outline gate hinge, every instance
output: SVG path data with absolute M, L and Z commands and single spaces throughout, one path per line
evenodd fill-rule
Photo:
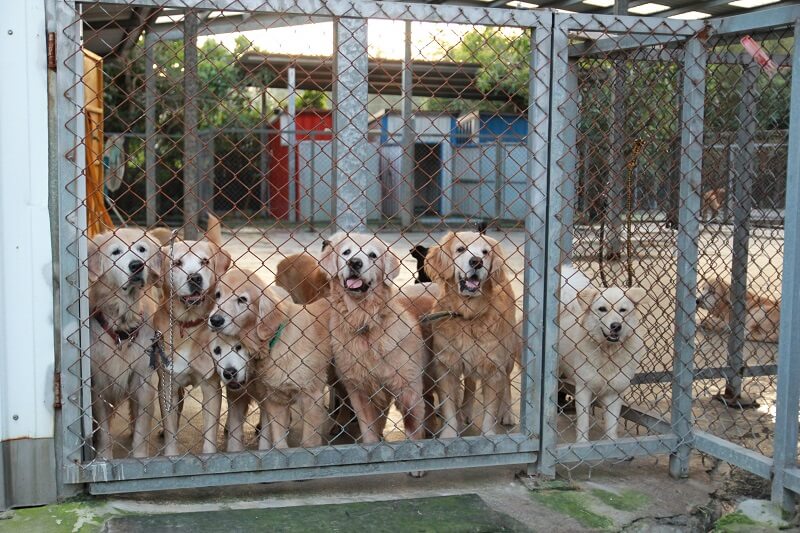
M 60 372 L 55 372 L 54 375 L 53 390 L 54 388 L 54 401 L 53 405 L 56 410 L 62 408 L 62 397 L 61 376 Z
M 47 66 L 49 70 L 56 71 L 56 37 L 55 32 L 47 32 Z

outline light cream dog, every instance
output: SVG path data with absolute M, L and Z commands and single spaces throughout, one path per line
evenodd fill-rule
M 164 426 L 164 454 L 175 455 L 179 453 L 177 436 L 182 402 L 186 389 L 191 386 L 200 386 L 202 394 L 203 430 L 203 453 L 214 453 L 217 449 L 217 435 L 221 406 L 221 390 L 214 362 L 207 348 L 210 337 L 208 319 L 215 302 L 214 297 L 218 280 L 227 270 L 232 259 L 221 247 L 221 230 L 217 218 L 209 216 L 205 238 L 197 241 L 177 241 L 161 248 L 162 261 L 161 288 L 163 297 L 157 313 L 157 324 L 164 333 L 165 350 L 170 363 L 161 367 L 159 374 L 160 399 Z
M 473 391 L 478 380 L 482 386 L 482 412 L 481 432 L 486 435 L 496 434 L 496 425 L 502 415 L 503 404 L 509 402 L 510 386 L 510 373 L 521 346 L 517 330 L 515 298 L 508 275 L 503 252 L 497 241 L 477 232 L 450 233 L 446 234 L 439 244 L 428 251 L 425 267 L 426 271 L 441 290 L 433 313 L 448 312 L 451 316 L 433 322 L 434 374 L 437 380 L 444 424 L 440 438 L 454 438 L 462 431 L 465 415 L 458 415 L 463 396 L 461 380 L 463 375 L 467 387 L 466 416 L 471 417 Z
M 339 233 L 333 236 L 321 259 L 321 264 L 330 277 L 331 299 L 330 330 L 336 369 L 346 389 L 357 418 L 363 443 L 376 443 L 383 437 L 378 426 L 391 398 L 397 403 L 402 414 L 405 436 L 410 439 L 422 439 L 425 410 L 423 398 L 424 343 L 420 326 L 408 307 L 399 301 L 392 283 L 399 271 L 400 262 L 377 237 L 372 235 Z
M 623 395 L 629 387 L 645 354 L 644 344 L 638 331 L 640 324 L 640 308 L 645 295 L 644 289 L 636 287 L 625 289 L 614 287 L 601 290 L 592 286 L 586 276 L 570 267 L 562 266 L 562 278 L 560 322 L 561 336 L 559 340 L 560 372 L 566 381 L 574 385 L 577 422 L 576 437 L 577 442 L 586 442 L 589 437 L 591 403 L 596 397 L 605 408 L 605 437 L 611 439 L 617 439 Z
M 276 268 L 275 283 L 289 293 L 295 303 L 302 304 L 310 303 L 320 298 L 327 296 L 329 288 L 329 280 L 327 275 L 319 266 L 318 260 L 308 252 L 301 252 L 287 256 L 279 262 Z
M 148 293 L 161 270 L 158 250 L 165 235 L 132 228 L 122 228 L 95 236 L 88 244 L 89 296 L 90 312 L 92 405 L 94 418 L 98 426 L 95 444 L 98 456 L 105 459 L 113 459 L 113 445 L 110 429 L 111 416 L 127 400 L 130 412 L 132 427 L 131 454 L 138 458 L 148 456 L 148 438 L 152 429 L 156 396 L 155 368 L 158 363 L 159 353 L 153 349 L 157 340 L 154 325 L 155 302 Z
M 780 310 L 780 302 L 746 291 L 746 307 L 745 334 L 749 340 L 776 343 L 779 338 Z M 708 316 L 704 323 L 713 329 L 720 331 L 726 330 L 730 321 L 732 313 L 732 306 L 730 300 L 730 284 L 719 277 L 712 280 L 704 280 L 700 285 L 697 306 L 708 311 Z

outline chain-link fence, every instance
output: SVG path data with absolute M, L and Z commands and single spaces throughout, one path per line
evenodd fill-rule
M 670 454 L 673 475 L 686 475 L 692 448 L 741 464 L 707 444 L 770 455 L 775 424 L 776 384 L 787 182 L 793 29 L 787 25 L 735 31 L 717 22 L 367 2 L 199 3 L 114 1 L 59 4 L 57 83 L 60 212 L 63 450 L 68 480 L 104 492 L 315 477 L 521 463 L 543 474 L 593 461 Z M 103 59 L 84 66 L 84 49 L 103 48 Z M 746 34 L 774 63 L 756 62 Z M 387 51 L 390 40 L 406 46 Z M 96 108 L 103 119 L 87 120 Z

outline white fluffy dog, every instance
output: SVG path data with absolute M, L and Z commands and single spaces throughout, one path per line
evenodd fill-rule
M 605 436 L 609 439 L 617 439 L 622 400 L 622 396 L 629 387 L 645 353 L 644 343 L 637 331 L 640 324 L 640 307 L 646 291 L 638 287 L 625 289 L 618 287 L 600 289 L 593 287 L 586 275 L 565 264 L 561 270 L 562 281 L 560 318 L 561 336 L 559 341 L 560 373 L 569 382 L 575 386 L 575 403 L 577 419 L 576 438 L 578 442 L 588 441 L 590 425 L 590 411 L 593 398 L 597 398 L 606 409 L 605 418 Z

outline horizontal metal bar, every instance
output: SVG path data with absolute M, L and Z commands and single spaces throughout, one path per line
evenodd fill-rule
M 358 444 L 322 447 L 312 449 L 298 448 L 264 451 L 250 451 L 238 453 L 219 453 L 211 455 L 189 455 L 177 457 L 156 457 L 140 459 L 121 459 L 110 461 L 100 461 L 67 467 L 67 483 L 106 482 L 165 477 L 268 471 L 286 469 L 349 465 L 362 465 L 368 472 L 372 469 L 369 465 L 437 458 L 472 457 L 538 451 L 539 441 L 518 433 L 513 434 L 461 438 L 449 440 L 435 440 L 386 442 L 370 445 Z
M 229 16 L 208 19 L 199 26 L 197 35 L 202 36 L 249 31 L 254 30 L 269 29 L 325 22 L 331 21 L 331 17 L 276 14 L 265 14 L 250 16 L 246 13 Z M 179 40 L 183 38 L 183 30 L 181 22 L 175 23 L 163 23 L 154 25 L 151 31 L 154 37 L 161 41 L 174 40 Z
M 537 452 L 523 452 L 517 453 L 448 458 L 432 458 L 395 462 L 285 469 L 271 471 L 226 473 L 153 479 L 141 479 L 88 484 L 90 493 L 95 495 L 131 492 L 166 490 L 273 482 L 303 480 L 331 477 L 349 477 L 353 476 L 398 473 L 423 470 L 457 469 L 534 463 L 537 459 Z
M 586 32 L 616 33 L 629 35 L 634 34 L 681 36 L 692 36 L 703 30 L 708 26 L 706 21 L 699 20 L 689 21 L 656 17 L 624 16 L 587 14 L 555 13 L 555 28 Z
M 231 4 L 230 0 L 103 0 L 104 3 L 129 6 L 136 5 L 183 9 L 191 8 L 233 12 L 248 12 L 253 14 L 268 13 L 338 17 L 420 21 L 487 25 L 494 26 L 536 27 L 550 21 L 553 11 L 544 9 L 536 10 L 503 9 L 415 3 L 381 2 L 338 0 L 241 0 Z
M 625 438 L 612 441 L 596 441 L 584 443 L 562 444 L 556 446 L 555 453 L 557 462 L 562 464 L 569 463 L 615 459 L 623 459 L 642 456 L 664 455 L 672 453 L 678 447 L 679 439 L 674 434 Z
M 671 372 L 665 371 L 660 372 L 640 373 L 633 378 L 632 383 L 636 385 L 656 383 L 668 383 L 672 381 L 673 377 Z M 732 371 L 729 367 L 709 367 L 705 368 L 697 369 L 694 374 L 694 380 L 719 379 L 723 379 L 729 376 Z M 740 377 L 759 377 L 777 375 L 777 365 L 772 364 L 768 365 L 761 365 L 742 367 Z
M 663 434 L 667 434 L 671 432 L 671 424 L 667 421 L 658 416 L 650 414 L 630 406 L 623 406 L 621 413 L 621 417 L 625 419 L 645 427 L 656 433 Z
M 796 468 L 789 468 L 784 471 L 784 487 L 800 495 L 800 469 Z
M 770 479 L 773 465 L 772 459 L 752 450 L 702 431 L 694 431 L 694 448 L 699 451 L 738 467 L 766 479 Z
M 793 25 L 796 20 L 800 19 L 800 6 L 794 5 L 788 5 L 771 9 L 767 9 L 731 16 L 709 21 L 709 23 L 716 34 L 723 34 L 749 32 L 749 31 L 780 26 L 788 26 Z

